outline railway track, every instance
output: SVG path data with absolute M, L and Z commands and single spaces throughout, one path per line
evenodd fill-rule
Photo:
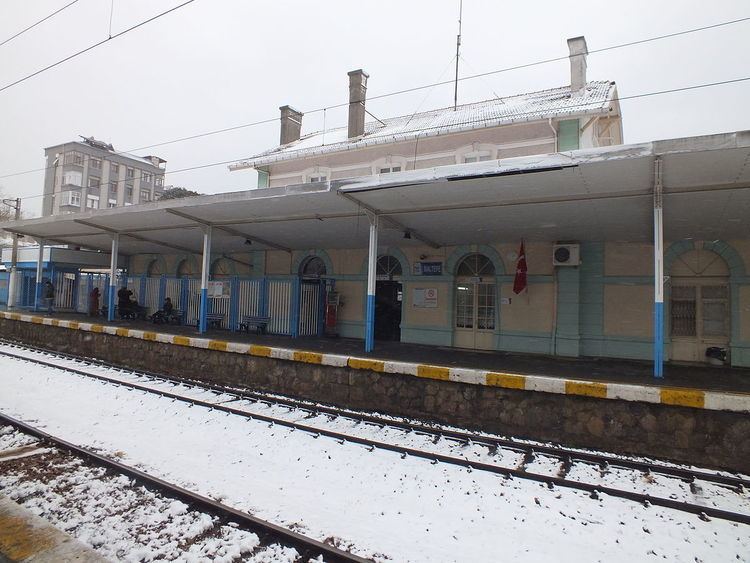
M 545 484 L 550 487 L 564 487 L 586 492 L 594 499 L 610 496 L 699 515 L 702 519 L 715 518 L 750 525 L 750 480 L 739 476 L 624 458 L 545 445 L 530 445 L 522 442 L 467 432 L 438 429 L 429 426 L 306 403 L 302 401 L 228 389 L 150 373 L 122 369 L 105 363 L 7 343 L 0 355 L 31 362 L 99 380 L 108 384 L 119 385 L 214 410 L 333 439 L 342 444 L 356 444 L 372 450 L 380 449 L 427 460 L 434 464 L 444 463 L 512 478 L 525 479 Z M 636 490 L 626 489 L 608 484 L 624 472 L 628 472 Z M 707 504 L 718 494 L 730 504 L 742 505 L 743 510 L 732 510 Z M 651 494 L 648 489 L 658 492 L 661 488 L 665 495 Z M 112 376 L 112 369 L 118 370 L 121 377 Z M 655 482 L 666 479 L 668 483 L 657 486 Z M 707 489 L 714 494 L 704 495 Z M 378 439 L 370 437 L 374 432 Z
M 54 436 L 26 423 L 4 414 L 0 413 L 0 423 L 11 425 L 23 433 L 36 437 L 42 442 L 68 452 L 93 464 L 101 466 L 118 474 L 122 474 L 151 489 L 158 491 L 167 497 L 182 501 L 192 508 L 209 513 L 239 524 L 249 531 L 257 533 L 266 544 L 276 543 L 295 548 L 299 554 L 299 561 L 309 561 L 321 557 L 326 561 L 349 563 L 365 563 L 370 561 L 277 525 L 188 490 L 88 449 Z

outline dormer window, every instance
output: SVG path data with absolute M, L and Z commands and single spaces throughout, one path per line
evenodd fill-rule
M 384 174 L 398 172 L 402 171 L 402 167 L 399 165 L 395 165 L 391 166 L 388 166 L 380 167 L 378 171 L 379 174 Z
M 389 155 L 385 157 L 377 160 L 372 165 L 372 174 L 386 174 L 405 171 L 407 162 L 406 158 L 396 155 Z
M 329 180 L 331 176 L 329 168 L 321 166 L 316 166 L 316 167 L 305 170 L 303 174 L 303 181 L 306 183 L 325 182 Z
M 479 154 L 469 155 L 464 156 L 464 162 L 467 163 L 477 162 L 491 160 L 491 156 L 488 152 L 483 154 Z
M 456 163 L 473 163 L 497 159 L 497 147 L 491 144 L 473 143 L 471 145 L 460 148 L 456 153 Z

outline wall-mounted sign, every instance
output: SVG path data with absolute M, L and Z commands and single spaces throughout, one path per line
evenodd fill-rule
M 412 299 L 413 307 L 420 308 L 437 308 L 438 304 L 438 293 L 436 288 L 414 288 Z
M 225 282 L 217 281 L 209 281 L 207 289 L 208 297 L 213 298 L 230 297 L 230 284 Z
M 442 270 L 443 262 L 415 262 L 414 265 L 414 275 L 433 276 L 438 276 L 442 275 Z

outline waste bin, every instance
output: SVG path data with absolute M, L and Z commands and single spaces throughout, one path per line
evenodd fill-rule
M 719 347 L 708 347 L 705 352 L 706 357 L 708 362 L 713 365 L 724 365 L 727 360 L 727 349 Z

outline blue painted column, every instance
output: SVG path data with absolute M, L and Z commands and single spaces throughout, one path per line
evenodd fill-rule
M 302 285 L 299 277 L 295 276 L 292 280 L 291 284 L 292 300 L 291 307 L 290 330 L 290 334 L 292 338 L 298 338 L 299 333 L 301 298 L 301 291 Z
M 235 332 L 237 330 L 237 326 L 239 322 L 238 314 L 239 304 L 239 280 L 237 276 L 232 276 L 230 283 L 230 294 L 229 317 L 229 328 L 231 332 Z
M 653 357 L 654 361 L 653 372 L 654 377 L 658 379 L 663 378 L 664 349 L 664 260 L 663 233 L 663 224 L 662 173 L 662 160 L 657 157 L 655 161 L 654 206 L 654 291 L 655 298 L 654 317 L 654 348 Z
M 204 227 L 202 260 L 201 283 L 201 290 L 198 328 L 200 333 L 205 333 L 207 329 L 208 297 L 208 289 L 210 262 L 212 228 L 210 225 Z
M 119 234 L 115 232 L 112 236 L 111 256 L 110 263 L 109 283 L 107 319 L 110 322 L 115 319 L 115 300 L 117 292 L 117 273 L 119 246 Z
M 157 301 L 158 301 L 157 305 L 160 310 L 164 302 L 166 297 L 166 275 L 162 274 L 160 278 L 159 289 L 159 293 Z
M 365 337 L 365 352 L 372 352 L 374 348 L 375 314 L 376 267 L 377 263 L 378 233 L 378 216 L 367 214 L 370 221 L 368 260 L 366 310 Z
M 44 262 L 44 240 L 39 239 L 39 246 L 36 270 L 35 298 L 34 301 L 34 311 L 38 311 L 42 293 L 43 266 Z

